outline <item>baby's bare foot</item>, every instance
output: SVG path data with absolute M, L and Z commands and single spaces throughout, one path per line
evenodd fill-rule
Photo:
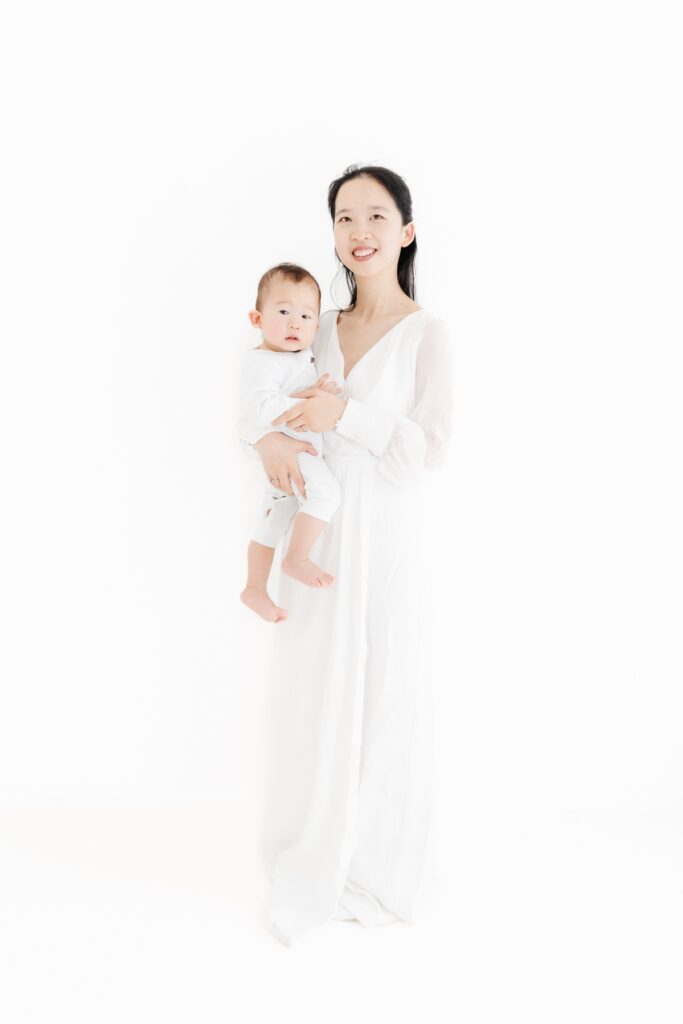
M 248 586 L 240 593 L 240 598 L 243 603 L 267 621 L 276 622 L 287 617 L 287 611 L 275 604 L 269 596 L 265 588 Z
M 324 571 L 308 558 L 296 559 L 286 556 L 282 562 L 281 568 L 284 573 L 303 583 L 313 587 L 326 587 L 332 584 L 334 577 Z

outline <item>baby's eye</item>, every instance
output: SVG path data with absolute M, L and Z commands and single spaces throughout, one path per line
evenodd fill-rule
M 285 309 L 280 309 L 279 312 L 287 314 L 289 312 Z
M 309 315 L 304 314 L 303 316 L 308 319 L 312 319 L 313 318 Z

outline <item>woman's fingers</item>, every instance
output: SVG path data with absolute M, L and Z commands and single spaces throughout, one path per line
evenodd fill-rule
M 284 470 L 277 473 L 274 478 L 276 482 L 274 486 L 275 486 L 284 491 L 288 494 L 293 496 L 293 492 L 288 472 Z
M 317 387 L 309 387 L 289 394 L 289 397 L 299 397 L 304 398 L 313 397 L 322 392 L 322 389 Z M 291 408 L 301 411 L 296 405 Z M 303 408 L 303 401 L 301 405 Z
M 286 423 L 289 426 L 291 426 L 291 422 L 296 416 L 300 416 L 303 412 L 306 403 L 302 401 L 271 421 L 271 426 L 279 426 Z M 289 397 L 297 397 L 297 392 L 293 395 Z
M 305 483 L 297 463 L 297 467 L 292 473 L 292 482 L 295 483 L 300 494 L 305 498 L 307 497 L 305 490 Z

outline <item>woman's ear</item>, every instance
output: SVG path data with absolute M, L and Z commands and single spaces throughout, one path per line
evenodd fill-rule
M 414 239 L 415 235 L 415 225 L 413 221 L 403 227 L 403 238 L 401 246 L 404 247 L 412 243 Z

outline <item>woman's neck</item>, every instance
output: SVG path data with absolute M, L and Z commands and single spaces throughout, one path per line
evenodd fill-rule
M 395 277 L 395 272 L 392 268 L 393 278 L 388 281 L 380 276 L 369 279 L 356 278 L 356 285 L 357 291 L 356 302 L 351 313 L 356 321 L 367 323 L 376 320 L 390 319 L 412 308 L 417 308 L 417 304 L 401 289 Z

